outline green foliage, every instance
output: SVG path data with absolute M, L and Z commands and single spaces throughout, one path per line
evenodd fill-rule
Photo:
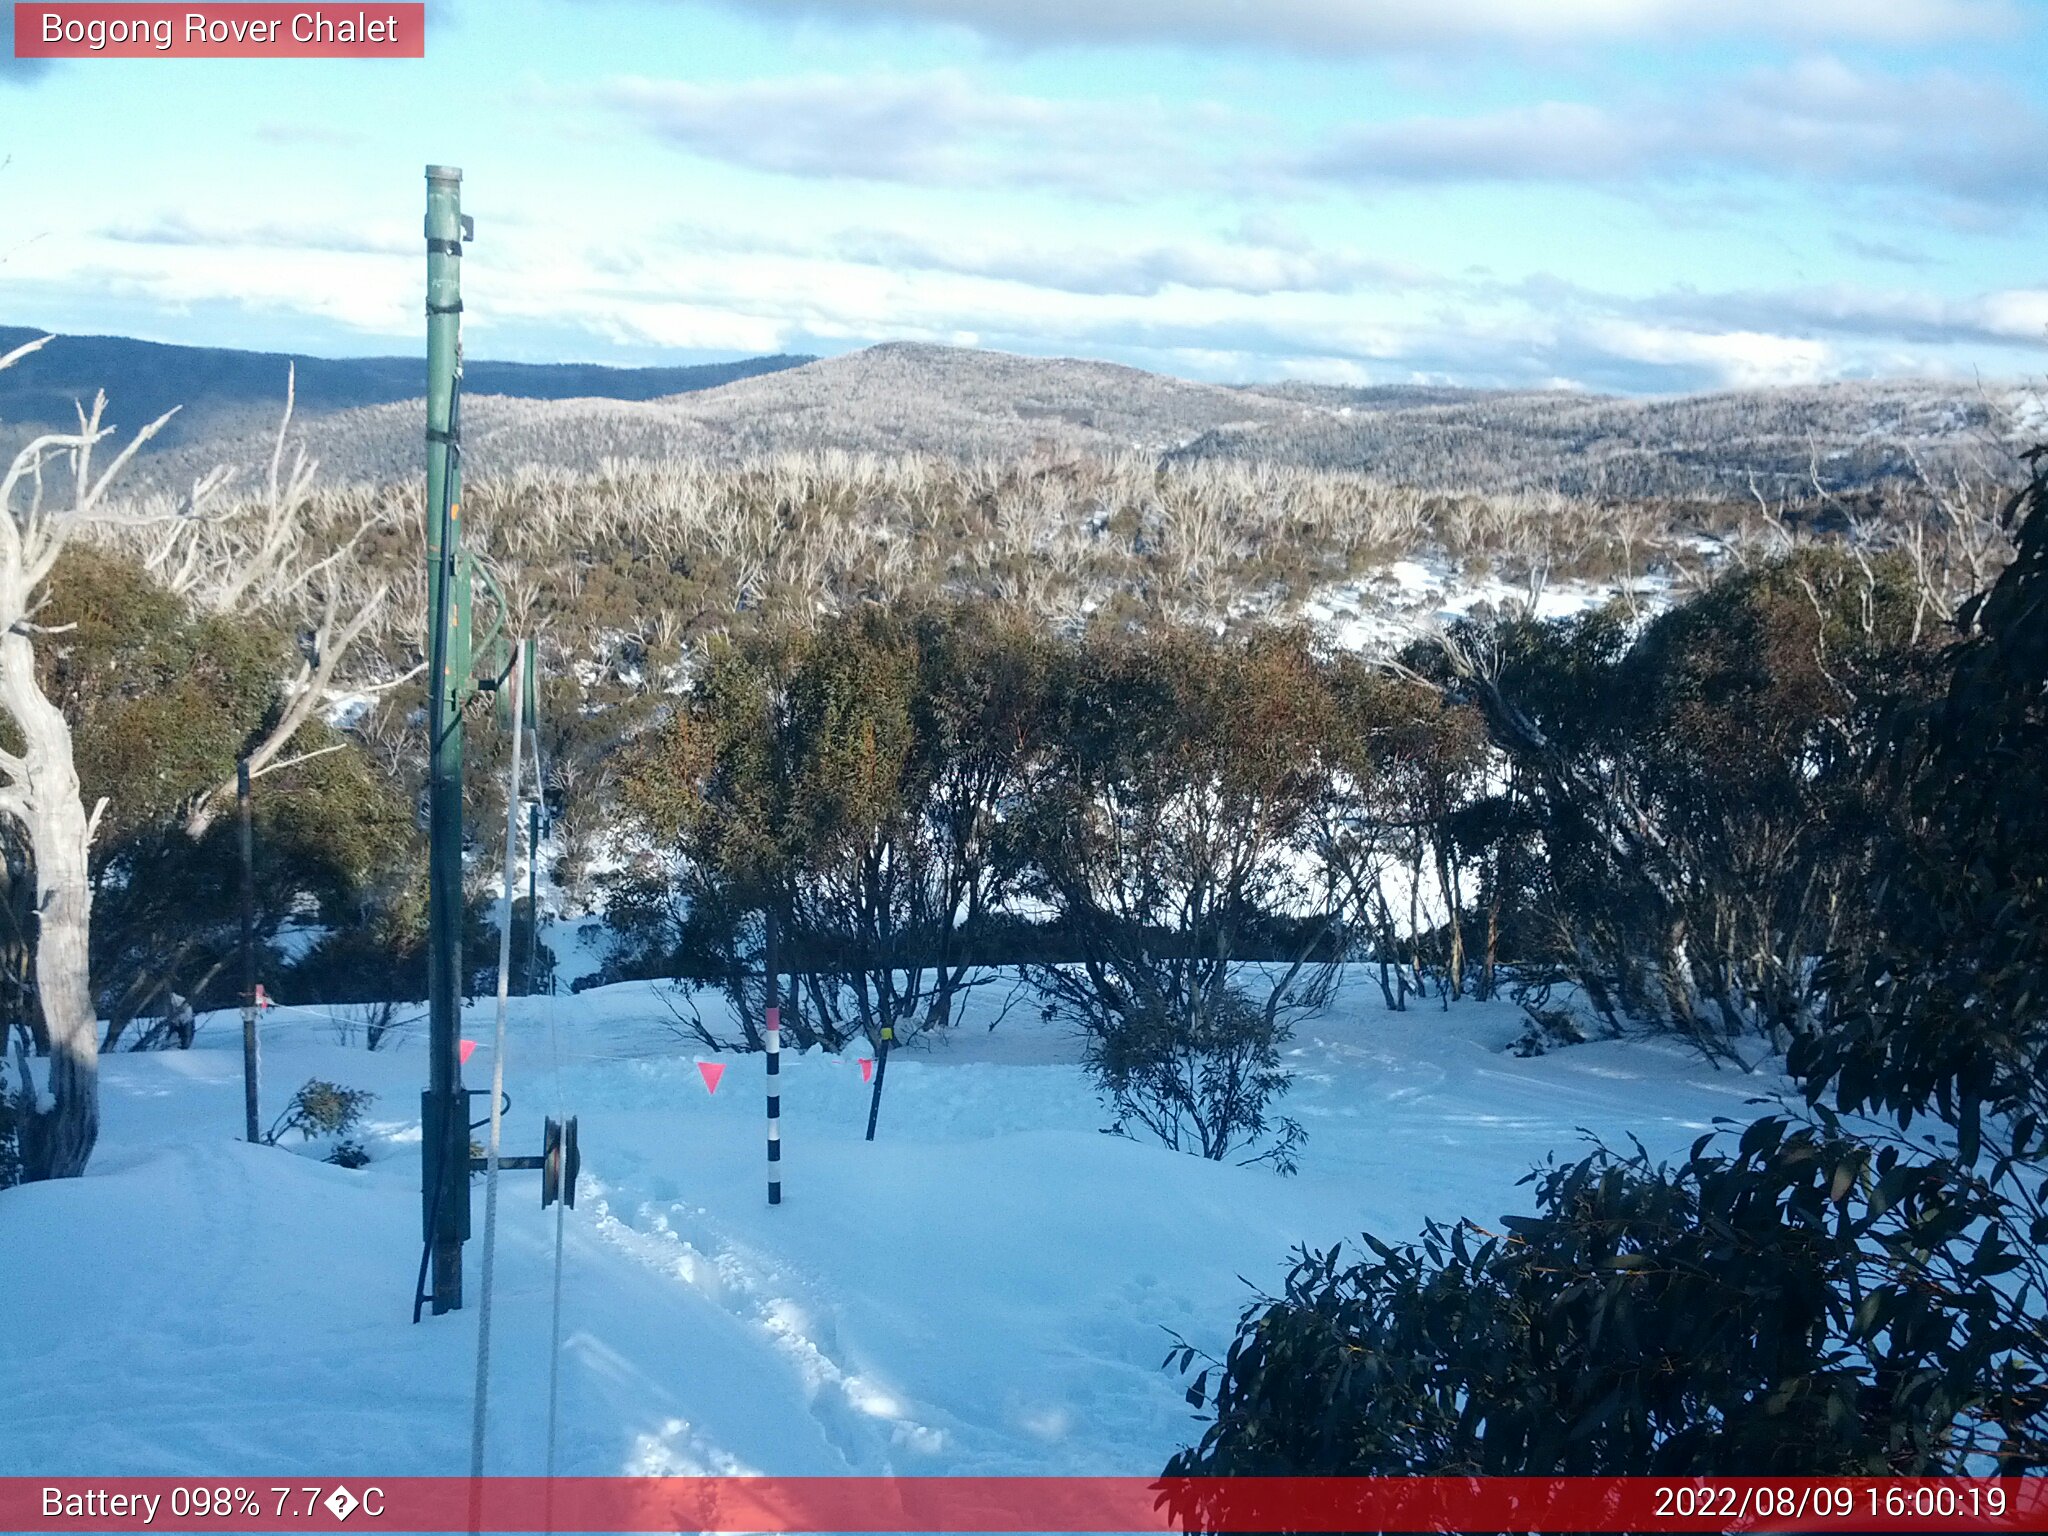
M 288 1003 L 371 1003 L 421 1001 L 427 996 L 425 894 L 410 882 L 387 903 L 374 901 L 358 916 L 324 933 L 291 962 L 277 966 L 277 1000 Z M 463 995 L 469 998 L 495 993 L 498 954 L 496 902 L 472 893 L 465 901 L 462 928 Z M 516 944 L 513 953 L 515 978 L 523 952 Z M 543 963 L 551 968 L 552 957 L 543 953 Z M 515 941 L 520 937 L 520 925 L 515 919 Z
M 2048 489 L 2036 451 L 2034 480 L 2006 509 L 2016 533 L 2017 559 L 1959 618 L 1965 639 L 1947 655 L 1944 684 L 1928 702 L 1902 711 L 1888 732 L 1881 784 L 1888 808 L 1871 924 L 1829 957 L 1821 978 L 1829 999 L 1823 1026 L 1796 1043 L 1787 1063 L 1811 1099 L 1891 1119 L 1902 1132 L 1920 1118 L 1942 1125 L 1959 1164 L 2004 1205 L 1999 1227 L 2017 1271 L 1998 1290 L 2008 1312 L 2025 1325 L 2015 1356 L 2031 1374 L 2014 1392 L 2018 1409 L 2030 1414 L 2037 1465 L 2048 1402 L 2048 1095 L 2048 762 Z
M 1297 872 L 1309 844 L 1314 809 L 1330 791 L 1329 747 L 1335 718 L 1329 689 L 1300 636 L 1282 633 L 1228 645 L 1190 631 L 1170 630 L 1137 637 L 1096 639 L 1067 651 L 1057 672 L 1046 752 L 1020 816 L 1030 860 L 1030 885 L 1081 949 L 1080 965 L 1032 964 L 1025 973 L 1047 1008 L 1076 1025 L 1090 1042 L 1088 1060 L 1121 1130 L 1139 1124 L 1167 1145 L 1218 1158 L 1271 1130 L 1277 1138 L 1265 1153 L 1286 1167 L 1302 1133 L 1290 1120 L 1269 1124 L 1265 1106 L 1287 1086 L 1277 1060 L 1289 1017 L 1324 1000 L 1328 934 L 1312 923 L 1258 980 L 1246 962 L 1270 958 L 1277 914 L 1301 912 L 1308 901 Z
M 1525 881 L 1524 958 L 1571 978 L 1607 1018 L 1671 1030 L 1717 1058 L 1736 1058 L 1745 1039 L 1783 1046 L 1813 1025 L 1819 1002 L 1813 958 L 1850 942 L 1866 914 L 1878 812 L 1869 795 L 1884 718 L 1925 687 L 1938 650 L 1920 620 L 1920 598 L 1905 562 L 1813 548 L 1732 574 L 1637 631 L 1616 606 L 1560 626 L 1518 620 L 1454 635 L 1445 682 L 1474 702 L 1514 772 L 1508 798 L 1491 825 L 1506 868 Z
M 1088 1033 L 1084 1061 L 1113 1112 L 1112 1134 L 1127 1135 L 1135 1122 L 1167 1147 L 1220 1161 L 1236 1148 L 1256 1144 L 1270 1132 L 1272 1141 L 1250 1161 L 1269 1161 L 1283 1174 L 1297 1171 L 1296 1154 L 1307 1137 L 1296 1121 L 1268 1116 L 1269 1105 L 1289 1087 L 1279 1050 L 1291 1036 L 1286 1022 L 1233 987 L 1199 999 L 1188 1016 L 1180 1017 L 1156 1008 L 1146 1012 L 1104 1010 L 1099 1024 Z
M 1367 1241 L 1374 1258 L 1344 1265 L 1337 1250 L 1302 1253 L 1283 1295 L 1250 1308 L 1226 1358 L 1201 1370 L 1190 1398 L 1215 1404 L 1216 1422 L 1169 1474 L 2026 1474 L 2048 1467 L 2048 1098 L 2048 939 L 2048 624 L 2048 486 L 2040 478 L 2013 503 L 2019 558 L 1962 616 L 1962 644 L 1928 645 L 1916 596 L 1899 568 L 1814 554 L 1736 575 L 1633 638 L 1607 614 L 1549 634 L 1523 626 L 1495 635 L 1492 663 L 1466 648 L 1457 669 L 1525 783 L 1544 897 L 1589 989 L 1630 986 L 1612 967 L 1630 957 L 1655 984 L 1713 994 L 1713 966 L 1728 966 L 1727 1000 L 1798 1024 L 1788 1063 L 1807 1091 L 1813 1123 L 1765 1117 L 1744 1129 L 1731 1155 L 1703 1137 L 1675 1170 L 1606 1151 L 1537 1174 L 1537 1216 L 1507 1219 L 1502 1236 L 1431 1224 L 1418 1246 Z M 1899 1131 L 1845 1132 L 1847 1112 L 1891 1116 Z M 1930 1116 L 1946 1130 L 1909 1145 L 1903 1130 Z
M 357 1126 L 376 1095 L 368 1090 L 350 1089 L 322 1079 L 309 1079 L 294 1094 L 264 1138 L 266 1144 L 274 1145 L 283 1134 L 296 1130 L 307 1140 L 324 1136 L 343 1137 Z
M 2030 1449 L 2015 1439 L 2014 1392 L 2028 1377 L 2011 1363 L 2020 1332 L 1991 1293 L 2014 1259 L 1995 1231 L 1978 1225 L 1997 1209 L 1953 1164 L 1872 1151 L 1831 1124 L 1806 1128 L 1767 1118 L 1746 1129 L 1731 1156 L 1702 1138 L 1676 1169 L 1601 1149 L 1577 1163 L 1539 1171 L 1536 1216 L 1507 1218 L 1503 1235 L 1431 1223 L 1419 1243 L 1393 1247 L 1367 1235 L 1371 1258 L 1345 1264 L 1339 1250 L 1300 1253 L 1282 1295 L 1249 1308 L 1226 1358 L 1200 1370 L 1189 1397 L 1213 1404 L 1216 1418 L 1198 1446 L 1174 1457 L 1167 1475 L 1877 1475 L 1954 1473 L 2003 1450 L 2008 1472 L 2042 1464 L 2038 1419 Z M 1190 1370 L 1197 1352 L 1182 1346 L 1167 1359 Z
M 87 804 L 107 799 L 100 830 L 105 846 L 115 847 L 177 815 L 195 795 L 222 782 L 247 743 L 269 719 L 294 659 L 282 633 L 254 620 L 203 613 L 162 586 L 139 566 L 89 545 L 74 543 L 67 547 L 49 581 L 46 623 L 71 627 L 37 648 L 40 682 L 71 725 L 75 760 Z
M 1351 955 L 1375 961 L 1388 1007 L 1404 1008 L 1409 990 L 1434 976 L 1446 998 L 1464 993 L 1469 950 L 1479 952 L 1481 996 L 1491 996 L 1515 844 L 1501 815 L 1509 802 L 1486 789 L 1494 758 L 1481 713 L 1438 690 L 1357 658 L 1340 656 L 1327 666 L 1334 718 L 1324 747 L 1332 767 L 1327 791 L 1314 809 L 1314 845 L 1333 917 L 1344 925 Z M 1468 942 L 1469 910 L 1482 893 L 1472 888 L 1477 880 L 1493 919 Z M 1438 919 L 1422 908 L 1426 896 Z
M 620 938 L 608 969 L 655 965 L 665 953 L 679 978 L 725 989 L 750 1046 L 758 1046 L 761 913 L 772 908 L 782 921 L 784 956 L 800 990 L 784 1018 L 797 1044 L 909 1036 L 950 1022 L 958 995 L 975 982 L 974 943 L 1019 875 L 1005 803 L 1020 790 L 1040 732 L 1045 640 L 1005 616 L 967 608 L 892 611 L 869 608 L 811 629 L 769 633 L 716 645 L 686 705 L 639 745 L 624 796 L 655 847 L 613 885 Z
M 2048 578 L 2048 491 L 2036 455 L 2036 479 L 2007 509 L 2016 527 L 2017 557 L 1991 589 L 1966 608 L 1946 684 L 1927 704 L 1902 713 L 1889 734 L 1885 787 L 1891 799 L 1873 929 L 1836 953 L 1825 977 L 1831 988 L 1827 1027 L 1801 1043 L 1791 1061 L 1814 1097 L 1831 1090 L 1843 1105 L 1909 1120 L 1930 1110 L 1957 1128 L 1966 1160 L 1991 1140 L 2002 1159 L 2039 1162 L 2048 1149 L 2048 858 Z
M 106 803 L 93 846 L 94 912 L 91 940 L 93 982 L 112 1046 L 137 1016 L 156 1010 L 174 990 L 202 1008 L 229 1004 L 239 987 L 239 829 L 231 809 L 195 839 L 184 824 L 196 801 L 232 777 L 236 761 L 274 724 L 284 706 L 283 685 L 299 662 L 283 634 L 258 619 L 205 612 L 159 584 L 141 566 L 106 550 L 73 543 L 53 573 L 45 619 L 58 632 L 37 651 L 43 686 L 66 713 L 85 800 Z M 315 720 L 297 731 L 287 755 L 319 754 L 257 779 L 254 797 L 257 939 L 266 950 L 287 918 L 302 918 L 335 930 L 386 929 L 401 915 L 420 879 L 410 812 L 399 787 L 371 766 L 338 735 Z M 167 1038 L 160 1029 L 142 1037 L 153 1044 Z

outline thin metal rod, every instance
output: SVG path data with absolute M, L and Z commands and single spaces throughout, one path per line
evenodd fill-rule
M 494 1266 L 504 1097 L 503 1093 L 509 999 L 514 880 L 519 830 L 518 814 L 522 756 L 524 648 L 516 650 L 509 680 L 515 704 L 506 816 L 493 1063 L 493 1085 L 486 1173 L 485 1216 L 482 1254 L 470 1474 L 473 1480 L 483 1477 L 489 1382 L 489 1363 L 494 1285 Z

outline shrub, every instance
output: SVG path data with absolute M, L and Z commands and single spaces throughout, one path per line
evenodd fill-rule
M 294 1095 L 264 1138 L 266 1143 L 274 1145 L 283 1134 L 296 1129 L 307 1140 L 322 1136 L 342 1137 L 356 1126 L 376 1095 L 370 1091 L 346 1088 L 325 1080 L 309 1079 Z
M 21 1179 L 16 1102 L 9 1089 L 5 1050 L 8 1042 L 4 1033 L 0 1033 L 0 1190 L 18 1184 Z
M 1302 879 L 1313 809 L 1328 789 L 1329 698 L 1299 636 L 1275 635 L 1232 646 L 1190 630 L 1130 640 L 1097 640 L 1066 657 L 1046 759 L 1024 810 L 1033 886 L 1082 956 L 1081 964 L 1033 963 L 1024 972 L 1048 1012 L 1079 1028 L 1121 1129 L 1136 1121 L 1169 1145 L 1219 1159 L 1267 1129 L 1264 1106 L 1287 1085 L 1277 1061 L 1288 1019 L 1325 1001 L 1332 972 L 1328 930 L 1321 922 L 1275 922 L 1315 911 L 1315 896 Z M 1292 1122 L 1280 1122 L 1268 1155 L 1285 1167 L 1301 1137 Z
M 1542 785 L 1554 849 L 1577 850 L 1580 897 L 1559 905 L 1581 947 L 1609 942 L 1588 918 L 1636 900 L 1683 937 L 1703 892 L 1674 881 L 1673 849 L 1711 855 L 1723 907 L 1772 942 L 1736 998 L 1799 1030 L 1787 1063 L 1807 1095 L 1812 1124 L 1760 1118 L 1726 1156 L 1703 1137 L 1676 1170 L 1606 1152 L 1537 1174 L 1538 1216 L 1508 1219 L 1502 1236 L 1431 1224 L 1419 1244 L 1396 1249 L 1368 1236 L 1372 1260 L 1303 1251 L 1281 1296 L 1248 1309 L 1226 1361 L 1203 1368 L 1189 1396 L 1217 1410 L 1201 1444 L 1174 1457 L 1169 1474 L 2027 1474 L 2048 1466 L 2048 1093 L 2048 1029 L 2043 1026 L 2048 880 L 2048 640 L 2038 619 L 2048 587 L 2048 482 L 2038 474 L 2016 501 L 2018 560 L 1961 614 L 1964 642 L 1938 651 L 1883 639 L 1918 622 L 1876 571 L 1784 566 L 1744 576 L 1720 593 L 1721 635 L 1712 603 L 1651 633 L 1646 688 L 1624 699 L 1669 738 L 1631 763 L 1575 748 L 1572 719 L 1525 686 L 1515 700 L 1499 684 L 1512 668 L 1466 668 L 1493 725 Z M 1739 893 L 1725 853 L 1777 822 L 1779 862 L 1749 898 Z M 1644 952 L 1659 986 L 1701 987 L 1700 952 L 1676 975 L 1668 933 Z M 1829 887 L 1855 891 L 1855 922 L 1821 923 Z M 1869 894 L 1844 873 L 1882 871 Z M 1916 1117 L 1941 1128 L 1907 1141 Z M 1670 811 L 1656 840 L 1638 829 Z
M 1517 853 L 1530 962 L 1573 981 L 1605 1019 L 1674 1033 L 1716 1060 L 1753 1061 L 1811 1029 L 1820 1010 L 1814 959 L 1852 940 L 1869 913 L 1876 825 L 1868 797 L 1886 715 L 1923 688 L 1939 654 L 1919 624 L 1916 589 L 1907 562 L 1812 549 L 1734 573 L 1639 629 L 1617 605 L 1560 625 L 1521 619 L 1454 630 L 1443 647 L 1452 691 L 1473 699 L 1510 771 L 1515 802 L 1496 828 Z
M 233 815 L 217 817 L 197 836 L 186 825 L 195 803 L 233 774 L 236 760 L 267 733 L 285 707 L 284 681 L 301 661 L 280 625 L 244 612 L 214 613 L 165 586 L 138 560 L 78 543 L 66 549 L 52 576 L 47 618 L 53 641 L 38 651 L 39 680 L 67 717 L 85 803 L 106 802 L 92 845 L 91 979 L 111 1050 L 138 1017 L 160 1013 L 171 993 L 183 994 L 201 1009 L 232 1004 L 239 982 L 239 843 Z M 254 795 L 257 938 L 267 976 L 276 977 L 272 940 L 287 917 L 314 908 L 329 929 L 368 925 L 416 879 L 412 817 L 398 786 L 362 753 L 336 751 L 346 740 L 315 719 L 293 735 L 293 761 L 260 780 Z M 158 1027 L 137 1044 L 176 1042 L 177 1031 Z
M 1289 1086 L 1278 1049 L 1289 1037 L 1288 1025 L 1238 991 L 1226 988 L 1199 1002 L 1185 1019 L 1161 1007 L 1124 1013 L 1105 1012 L 1089 1035 L 1084 1062 L 1115 1113 L 1112 1134 L 1127 1135 L 1134 1122 L 1171 1149 L 1218 1160 L 1272 1132 L 1273 1141 L 1251 1161 L 1271 1161 L 1282 1173 L 1292 1173 L 1305 1134 L 1292 1119 L 1268 1120 L 1268 1105 Z
M 1367 1235 L 1373 1257 L 1345 1265 L 1338 1249 L 1301 1253 L 1282 1294 L 1247 1310 L 1225 1363 L 1204 1365 L 1188 1395 L 1216 1412 L 1200 1444 L 1173 1457 L 1167 1475 L 1882 1475 L 1955 1473 L 2014 1446 L 2013 1396 L 2028 1380 L 2010 1361 L 2021 1336 L 1988 1282 L 2017 1262 L 1992 1227 L 1998 1205 L 1951 1163 L 1873 1151 L 1830 1124 L 1796 1128 L 1772 1118 L 1749 1127 L 1732 1156 L 1711 1151 L 1704 1136 L 1676 1169 L 1605 1151 L 1536 1173 L 1539 1214 L 1505 1220 L 1505 1234 L 1431 1223 L 1418 1243 L 1396 1248 Z M 1167 1360 L 1191 1369 L 1197 1351 L 1183 1344 Z
M 657 849 L 614 880 L 615 943 L 606 979 L 668 963 L 678 980 L 725 990 L 749 1048 L 757 1048 L 764 913 L 775 909 L 796 994 L 783 1021 L 797 1043 L 837 1049 L 855 1036 L 898 1041 L 952 1023 L 961 995 L 984 979 L 972 953 L 976 936 L 1014 890 L 1018 874 L 1006 813 L 1036 748 L 1045 642 L 1025 627 L 967 608 L 866 610 L 811 628 L 764 634 L 715 647 L 687 704 L 640 744 L 624 796 Z

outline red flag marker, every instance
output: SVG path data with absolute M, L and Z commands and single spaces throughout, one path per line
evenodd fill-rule
M 723 1063 L 698 1062 L 698 1069 L 707 1089 L 707 1093 L 715 1093 L 726 1067 Z
M 477 1048 L 477 1042 L 470 1039 L 461 1039 L 459 1043 L 459 1055 L 461 1063 L 466 1064 Z
M 872 1079 L 874 1064 L 873 1058 L 859 1058 L 859 1064 L 864 1084 Z

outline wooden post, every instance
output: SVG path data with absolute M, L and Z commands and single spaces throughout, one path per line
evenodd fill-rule
M 768 1204 L 779 1205 L 782 1197 L 781 1180 L 780 1097 L 779 1089 L 781 1037 L 778 979 L 779 924 L 772 906 L 765 914 L 764 972 L 765 976 L 765 1024 L 767 1109 Z
M 245 1096 L 245 1132 L 248 1143 L 261 1141 L 259 1080 L 260 1058 L 255 951 L 252 799 L 250 764 L 246 757 L 237 764 L 237 793 L 239 821 L 241 956 L 243 974 L 242 1007 Z
M 865 1139 L 870 1141 L 874 1139 L 887 1062 L 894 1036 L 892 1026 L 884 1025 L 881 1030 L 868 1120 Z

